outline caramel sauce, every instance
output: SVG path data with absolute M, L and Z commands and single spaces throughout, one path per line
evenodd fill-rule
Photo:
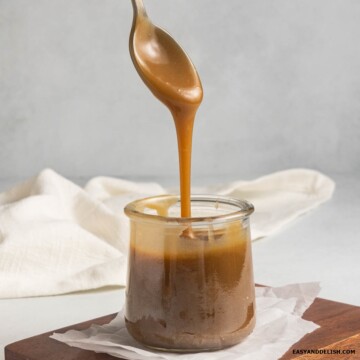
M 160 349 L 171 349 L 176 351 L 213 350 L 236 344 L 251 332 L 255 323 L 254 313 L 255 309 L 250 235 L 248 226 L 240 220 L 233 223 L 222 223 L 215 228 L 212 224 L 192 226 L 186 221 L 181 225 L 167 224 L 166 220 L 151 222 L 150 220 L 132 219 L 125 317 L 127 329 L 134 338 L 147 346 Z M 191 217 L 190 192 L 192 136 L 195 115 L 203 96 L 202 86 L 195 68 L 186 54 L 176 42 L 164 31 L 151 23 L 146 13 L 141 0 L 132 0 L 134 7 L 134 18 L 130 39 L 130 53 L 137 71 L 144 82 L 151 91 L 171 112 L 175 123 L 178 145 L 180 176 L 181 217 Z M 152 202 L 143 200 L 143 205 L 136 210 L 142 214 L 146 208 L 166 218 L 170 207 L 177 201 L 171 198 Z
M 183 50 L 168 33 L 152 24 L 147 15 L 141 1 L 133 0 L 135 14 L 129 44 L 130 52 L 135 68 L 146 85 L 157 98 L 168 107 L 172 114 L 175 124 L 177 134 L 179 161 L 180 179 L 181 217 L 191 217 L 190 195 L 191 191 L 191 159 L 193 126 L 196 112 L 203 98 L 203 92 L 201 82 L 194 66 L 189 58 Z
M 141 343 L 154 348 L 171 348 L 180 351 L 187 351 L 199 348 L 213 350 L 236 344 L 252 331 L 255 321 L 255 311 L 251 248 L 248 229 L 239 223 L 222 226 L 213 233 L 207 228 L 193 229 L 196 238 L 193 242 L 180 236 L 184 229 L 156 223 L 133 221 L 131 232 L 129 262 L 131 266 L 127 285 L 126 326 L 131 335 Z

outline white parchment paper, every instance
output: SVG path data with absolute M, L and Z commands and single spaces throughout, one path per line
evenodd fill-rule
M 129 335 L 126 329 L 122 310 L 108 325 L 93 325 L 88 329 L 82 331 L 70 330 L 63 334 L 54 333 L 51 337 L 68 345 L 97 352 L 106 353 L 115 357 L 133 360 L 142 360 L 146 359 L 157 360 L 169 359 L 188 360 L 234 360 L 238 359 L 245 360 L 277 360 L 295 343 L 308 333 L 320 327 L 312 322 L 302 319 L 302 314 L 312 303 L 320 291 L 320 283 L 303 283 L 274 288 L 256 288 L 257 321 L 253 333 L 238 345 L 220 351 L 185 354 L 178 354 L 152 351 L 142 346 Z

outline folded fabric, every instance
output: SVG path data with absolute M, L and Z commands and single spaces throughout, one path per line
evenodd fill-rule
M 98 177 L 91 180 L 83 189 L 50 169 L 45 169 L 37 176 L 0 194 L 0 298 L 52 295 L 97 288 L 112 285 L 125 285 L 127 251 L 129 232 L 128 221 L 123 212 L 123 206 L 134 199 L 166 193 L 164 188 L 154 183 L 137 183 L 114 178 Z M 312 170 L 294 169 L 276 173 L 248 182 L 236 182 L 228 185 L 202 189 L 209 193 L 215 193 L 247 199 L 255 205 L 256 210 L 251 220 L 253 240 L 273 233 L 291 220 L 331 198 L 335 186 L 332 180 L 318 172 Z

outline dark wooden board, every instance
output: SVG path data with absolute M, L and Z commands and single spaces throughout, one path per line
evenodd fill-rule
M 297 358 L 300 360 L 356 359 L 360 359 L 360 307 L 350 305 L 317 298 L 308 310 L 303 314 L 305 319 L 313 321 L 322 327 L 312 333 L 307 335 L 291 348 L 280 360 L 285 360 Z M 84 329 L 89 327 L 92 323 L 103 324 L 110 322 L 116 314 L 106 316 L 46 333 L 16 342 L 5 347 L 5 360 L 112 360 L 116 358 L 105 354 L 100 354 L 68 346 L 49 337 L 54 331 L 59 332 L 64 332 L 70 329 Z M 355 349 L 357 354 L 347 355 L 303 355 L 293 354 L 292 349 Z
M 281 359 L 282 360 L 292 359 L 297 357 L 302 360 L 309 359 L 317 360 L 334 359 L 360 359 L 360 307 L 319 298 L 318 297 L 304 314 L 303 318 L 312 321 L 321 326 L 320 328 L 311 333 L 306 335 L 297 343 L 293 345 Z M 315 349 L 325 349 L 329 349 L 342 350 L 356 350 L 355 355 L 346 356 L 342 354 L 328 355 L 315 355 L 301 356 L 293 354 L 293 349 Z M 342 344 L 340 347 L 340 341 Z

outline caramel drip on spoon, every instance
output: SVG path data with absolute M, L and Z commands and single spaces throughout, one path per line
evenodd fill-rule
M 193 125 L 196 112 L 202 100 L 203 94 L 202 86 L 197 71 L 188 56 L 176 41 L 164 30 L 152 24 L 146 13 L 142 0 L 132 0 L 134 11 L 134 18 L 129 43 L 131 58 L 138 73 L 146 85 L 157 98 L 168 107 L 172 114 L 175 124 L 177 135 L 179 159 L 181 205 L 181 217 L 191 217 L 191 158 Z

